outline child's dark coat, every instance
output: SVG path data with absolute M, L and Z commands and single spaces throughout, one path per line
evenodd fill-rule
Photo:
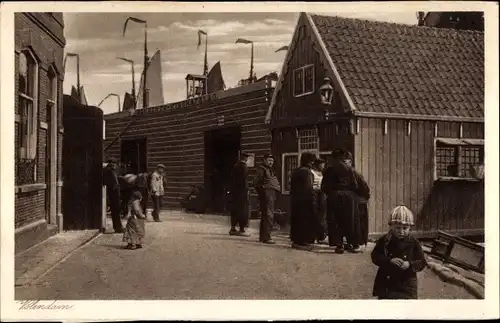
M 418 299 L 418 291 L 417 272 L 422 271 L 426 265 L 426 261 L 420 244 L 417 239 L 410 235 L 400 240 L 395 237 L 389 238 L 391 236 L 387 234 L 378 240 L 374 249 L 371 254 L 372 262 L 379 267 L 374 284 L 373 295 L 381 299 Z M 389 262 L 393 258 L 399 258 L 410 263 L 410 266 L 406 271 Z

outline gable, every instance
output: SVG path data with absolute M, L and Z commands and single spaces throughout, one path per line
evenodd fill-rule
M 274 124 L 302 120 L 324 119 L 326 112 L 340 114 L 352 108 L 342 89 L 342 85 L 330 63 L 323 45 L 307 14 L 302 13 L 299 18 L 288 50 L 281 71 L 265 122 Z M 334 88 L 332 106 L 322 105 L 319 89 L 324 83 L 324 77 L 330 78 L 332 87 Z M 303 81 L 304 92 L 297 88 L 297 84 L 300 79 L 295 73 L 303 73 L 307 76 L 312 76 L 307 83 Z
M 341 79 L 359 114 L 386 115 L 404 115 L 436 117 L 450 117 L 477 120 L 484 118 L 484 38 L 483 32 L 450 30 L 344 18 L 312 15 L 311 18 L 326 48 L 326 52 L 337 69 Z

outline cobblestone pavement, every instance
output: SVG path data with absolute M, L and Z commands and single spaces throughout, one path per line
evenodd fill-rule
M 147 234 L 145 248 L 131 251 L 123 249 L 122 236 L 117 234 L 104 234 L 74 253 L 65 261 L 40 279 L 35 285 L 16 287 L 16 299 L 56 299 L 63 300 L 96 299 L 106 300 L 117 299 L 185 299 L 370 299 L 376 268 L 370 261 L 369 253 L 336 255 L 325 247 L 315 252 L 309 252 L 290 249 L 287 234 L 281 233 L 276 238 L 278 245 L 263 245 L 258 242 L 258 231 L 250 229 L 252 236 L 248 238 L 228 236 L 229 219 L 225 218 L 215 221 L 210 217 L 206 218 L 175 213 L 163 214 L 161 223 L 148 222 L 146 226 Z M 462 288 L 443 282 L 428 269 L 419 275 L 419 288 L 420 298 L 472 299 L 473 297 Z

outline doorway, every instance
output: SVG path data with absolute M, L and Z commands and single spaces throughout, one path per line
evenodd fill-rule
M 228 202 L 227 197 L 227 193 L 230 187 L 231 175 L 234 166 L 238 160 L 241 147 L 241 126 L 218 129 L 205 132 L 205 188 L 207 200 L 207 205 L 209 212 L 216 213 L 224 213 L 227 209 Z
M 140 138 L 138 139 L 127 139 L 121 141 L 121 165 L 125 168 L 122 170 L 126 173 L 130 173 L 135 174 L 147 172 L 147 138 Z

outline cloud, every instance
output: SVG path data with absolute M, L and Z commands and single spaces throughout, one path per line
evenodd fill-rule
M 162 78 L 163 81 L 167 81 L 165 80 L 172 81 L 176 81 L 185 80 L 186 76 L 189 73 L 168 72 L 170 73 L 163 73 Z M 185 86 L 184 82 L 183 84 L 182 82 L 182 86 Z
M 118 46 L 125 46 L 130 44 L 135 43 L 135 41 L 121 38 L 101 38 L 98 37 L 89 39 L 83 38 L 84 39 L 71 38 L 67 39 L 67 42 L 65 47 L 66 51 L 70 51 L 73 49 L 83 50 L 87 49 L 91 51 L 114 48 Z
M 264 21 L 269 24 L 278 25 L 284 25 L 289 24 L 289 22 L 284 20 L 277 19 L 273 19 L 269 18 L 267 19 L 264 20 Z
M 214 36 L 225 36 L 231 34 L 236 34 L 242 32 L 259 32 L 263 33 L 271 31 L 292 32 L 294 27 L 281 22 L 281 21 L 274 19 L 267 19 L 263 21 L 252 21 L 248 23 L 244 23 L 239 21 L 225 21 L 205 20 L 181 22 L 173 22 L 170 27 L 173 29 L 196 31 L 202 29 L 208 33 L 209 37 Z

